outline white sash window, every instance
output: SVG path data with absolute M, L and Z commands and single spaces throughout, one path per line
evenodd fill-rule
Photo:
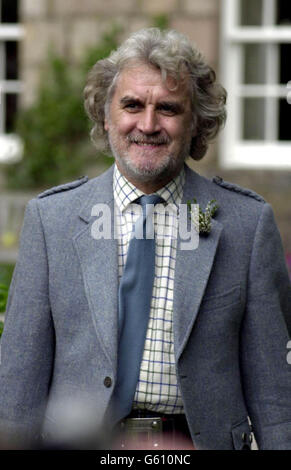
M 220 59 L 221 63 L 221 80 L 228 92 L 228 117 L 226 126 L 221 138 L 220 155 L 221 164 L 226 168 L 291 168 L 291 1 L 281 0 L 222 0 L 222 34 Z
M 0 0 L 0 163 L 11 162 L 17 160 L 21 157 L 21 144 L 20 140 L 14 133 L 14 125 L 18 104 L 18 97 L 22 90 L 22 84 L 19 78 L 18 62 L 19 42 L 23 34 L 23 29 L 18 23 L 18 7 L 19 1 L 15 0 Z

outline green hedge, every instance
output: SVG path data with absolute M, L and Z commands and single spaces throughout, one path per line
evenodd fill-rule
M 49 54 L 46 67 L 41 74 L 40 84 L 35 102 L 31 107 L 20 110 L 15 127 L 15 132 L 21 137 L 24 144 L 24 155 L 20 162 L 9 165 L 6 169 L 6 184 L 9 189 L 41 189 L 63 183 L 83 174 L 87 167 L 95 163 L 98 155 L 100 163 L 110 165 L 114 159 L 107 159 L 103 152 L 98 152 L 90 142 L 89 135 L 91 124 L 85 113 L 83 106 L 83 91 L 88 71 L 96 61 L 108 56 L 110 52 L 118 46 L 118 39 L 120 28 L 113 26 L 96 47 L 88 49 L 81 64 L 73 65 L 65 58 L 57 55 L 51 50 Z

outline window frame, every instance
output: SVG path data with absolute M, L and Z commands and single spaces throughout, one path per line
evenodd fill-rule
M 20 79 L 7 79 L 5 76 L 6 64 L 5 47 L 5 43 L 9 41 L 14 41 L 18 42 L 21 41 L 24 35 L 24 27 L 18 23 L 2 23 L 0 15 L 0 163 L 10 163 L 21 158 L 22 146 L 22 142 L 16 134 L 8 133 L 5 128 L 6 116 L 5 95 L 9 93 L 17 94 L 21 94 L 24 88 L 23 83 Z M 0 1 L 0 8 L 1 6 L 1 0 Z
M 275 15 L 275 0 L 263 0 L 263 26 L 240 26 L 239 15 L 240 0 L 222 0 L 221 20 L 220 69 L 221 80 L 228 93 L 228 117 L 226 125 L 221 135 L 219 149 L 219 159 L 222 167 L 233 169 L 238 168 L 291 169 L 291 136 L 289 141 L 277 140 L 278 120 L 277 108 L 279 104 L 279 98 L 287 100 L 288 84 L 280 84 L 276 76 L 279 57 L 277 44 L 286 43 L 291 43 L 291 26 L 272 25 L 271 22 Z M 244 140 L 242 136 L 243 122 L 243 112 L 242 99 L 248 97 L 266 97 L 266 109 L 265 140 Z M 266 84 L 242 84 L 243 70 L 243 45 L 250 43 L 267 44 L 267 67 L 266 72 L 268 76 Z

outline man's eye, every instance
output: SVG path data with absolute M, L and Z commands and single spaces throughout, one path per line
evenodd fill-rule
M 162 113 L 169 115 L 175 115 L 176 113 L 176 112 L 175 108 L 169 105 L 162 105 L 164 106 L 160 106 L 159 109 Z
M 134 111 L 140 109 L 140 105 L 137 103 L 129 103 L 125 105 L 125 109 L 129 110 L 130 111 Z

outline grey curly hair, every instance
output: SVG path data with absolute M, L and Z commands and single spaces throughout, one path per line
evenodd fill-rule
M 89 72 L 84 92 L 84 106 L 89 117 L 94 123 L 91 136 L 93 142 L 97 143 L 100 136 L 105 134 L 104 124 L 120 73 L 126 67 L 140 63 L 148 64 L 160 69 L 164 82 L 168 76 L 175 79 L 177 84 L 186 70 L 190 79 L 190 96 L 192 108 L 193 120 L 196 126 L 196 134 L 191 143 L 190 156 L 197 161 L 204 156 L 207 150 L 209 142 L 214 139 L 225 122 L 226 118 L 225 104 L 227 95 L 225 90 L 220 84 L 216 83 L 216 75 L 214 71 L 205 61 L 201 53 L 191 45 L 189 41 L 184 35 L 173 30 L 162 31 L 157 28 L 146 28 L 133 34 L 116 50 L 112 52 L 110 56 L 97 62 Z

